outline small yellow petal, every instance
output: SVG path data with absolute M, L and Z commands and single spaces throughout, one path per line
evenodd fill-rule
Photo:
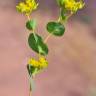
M 28 60 L 28 64 L 32 65 L 34 67 L 38 67 L 39 66 L 39 62 L 33 58 L 31 58 Z
M 48 66 L 48 62 L 44 57 L 40 57 L 39 60 L 41 69 L 42 68 L 46 68 Z

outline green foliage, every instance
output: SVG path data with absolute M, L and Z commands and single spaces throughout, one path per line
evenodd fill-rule
M 67 17 L 67 16 L 66 12 L 67 14 L 66 9 L 61 8 L 61 12 L 60 17 L 62 21 L 66 21 Z
M 47 25 L 47 31 L 52 34 L 56 36 L 62 36 L 64 34 L 65 30 L 65 29 L 64 25 L 59 22 L 49 22 Z
M 43 40 L 40 36 L 35 33 L 31 33 L 29 36 L 28 41 L 30 48 L 34 51 L 40 54 L 45 56 L 46 55 L 48 54 L 48 49 L 47 45 L 43 42 Z
M 37 24 L 35 20 L 34 19 L 32 20 L 28 20 L 26 23 L 26 28 L 29 30 L 34 30 L 36 28 L 36 24 Z
M 35 67 L 34 67 L 29 64 L 27 64 L 27 69 L 30 76 L 30 78 L 35 71 Z
M 26 28 L 32 33 L 29 33 L 28 42 L 29 46 L 33 51 L 37 53 L 38 57 L 38 60 L 32 57 L 33 58 L 29 58 L 27 65 L 27 69 L 29 74 L 30 88 L 30 93 L 29 95 L 31 96 L 31 92 L 33 87 L 32 79 L 37 73 L 42 72 L 40 71 L 48 67 L 48 61 L 46 60 L 46 56 L 48 53 L 48 48 L 46 44 L 48 40 L 51 35 L 52 33 L 52 35 L 57 36 L 59 37 L 64 35 L 65 30 L 64 23 L 66 23 L 67 20 L 74 14 L 79 10 L 83 8 L 85 4 L 83 0 L 56 0 L 58 4 L 60 12 L 59 16 L 58 16 L 59 18 L 54 22 L 48 22 L 46 27 L 47 31 L 51 34 L 49 34 L 48 35 L 45 39 L 44 41 L 41 36 L 40 36 L 36 33 L 34 32 L 36 28 L 37 24 L 37 22 L 33 19 L 29 18 L 31 17 L 31 13 L 36 10 L 38 6 L 38 2 L 35 1 L 37 0 L 25 0 L 21 2 L 16 6 L 17 11 L 25 15 L 26 16 L 27 16 L 28 21 L 26 23 Z M 43 20 L 42 22 L 44 22 Z
M 57 4 L 61 7 L 63 6 L 64 0 L 57 0 Z
M 39 73 L 40 69 L 32 66 L 31 64 L 27 64 L 27 69 L 30 77 L 35 75 L 35 74 Z

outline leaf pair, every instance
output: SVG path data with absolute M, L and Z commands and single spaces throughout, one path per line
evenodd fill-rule
M 44 56 L 48 54 L 48 47 L 44 42 L 44 41 L 41 36 L 40 36 L 37 34 L 33 32 L 34 33 L 29 34 L 28 43 L 31 49 L 37 53 Z M 65 29 L 64 25 L 59 22 L 49 22 L 46 27 L 48 32 L 51 34 L 55 35 L 56 36 L 62 36 L 64 34 L 65 30 Z M 32 30 L 33 31 L 36 27 L 36 21 L 32 20 L 31 20 L 27 22 L 26 25 L 26 26 L 28 30 Z

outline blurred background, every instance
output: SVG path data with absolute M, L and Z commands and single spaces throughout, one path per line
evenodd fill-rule
M 47 58 L 49 62 L 49 66 L 48 69 L 38 75 L 35 79 L 35 87 L 34 87 L 32 96 L 96 96 L 96 0 L 84 0 L 86 3 L 86 7 L 70 18 L 67 24 L 66 25 L 66 31 L 64 36 L 60 38 L 52 36 L 48 42 L 48 43 L 50 51 L 48 56 Z M 28 76 L 26 68 L 27 61 L 29 57 L 34 56 L 35 56 L 35 53 L 31 51 L 27 43 L 28 33 L 28 29 L 27 31 L 25 27 L 26 17 L 20 14 L 16 11 L 15 7 L 19 0 L 0 0 L 0 96 L 29 96 L 29 91 Z M 32 18 L 36 19 L 38 22 L 38 28 L 37 32 L 45 38 L 48 34 L 45 27 L 46 27 L 46 22 L 56 20 L 58 17 L 59 12 L 58 7 L 56 3 L 56 0 L 39 0 L 39 9 L 32 14 Z

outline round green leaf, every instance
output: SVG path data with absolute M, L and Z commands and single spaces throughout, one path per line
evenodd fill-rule
M 49 22 L 47 25 L 47 31 L 52 34 L 56 36 L 62 36 L 64 34 L 65 30 L 64 24 L 63 26 L 61 23 L 57 22 Z
M 34 20 L 30 20 L 26 22 L 26 28 L 30 30 L 34 30 L 36 27 L 36 21 Z
M 48 48 L 46 44 L 44 43 L 42 38 L 38 35 L 34 33 L 31 33 L 29 36 L 28 41 L 30 48 L 34 51 L 42 55 L 47 55 L 48 53 Z

